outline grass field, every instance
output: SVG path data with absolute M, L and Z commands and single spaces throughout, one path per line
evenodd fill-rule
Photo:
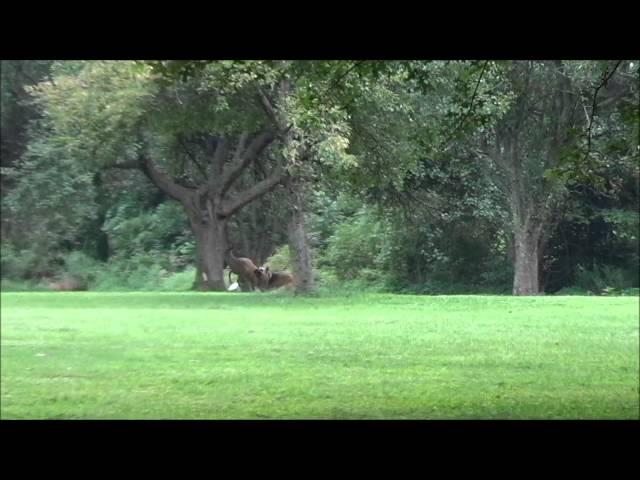
M 6 419 L 634 419 L 640 418 L 639 354 L 639 304 L 638 297 L 531 297 L 362 295 L 350 297 L 295 298 L 279 294 L 156 293 L 32 293 L 1 294 L 1 418 Z

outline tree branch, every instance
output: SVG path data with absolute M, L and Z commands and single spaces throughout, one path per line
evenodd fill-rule
M 323 96 L 336 87 L 340 82 L 343 79 L 352 71 L 356 68 L 368 61 L 366 60 L 360 60 L 358 61 L 357 61 L 350 67 L 341 75 L 331 83 L 327 89 L 323 92 Z
M 279 120 L 274 108 L 262 87 L 258 84 L 257 89 L 261 103 L 263 109 L 274 125 L 278 131 L 282 130 Z
M 171 197 L 186 205 L 188 200 L 194 190 L 181 186 L 172 180 L 165 174 L 159 171 L 152 161 L 147 157 L 141 157 L 138 161 L 138 166 L 154 185 Z
M 213 188 L 222 181 L 222 175 L 225 160 L 228 154 L 228 143 L 224 137 L 220 137 L 217 142 L 216 148 L 210 163 L 209 170 L 209 176 L 207 185 Z
M 490 61 L 485 61 L 475 86 L 470 103 L 469 107 L 464 115 L 456 127 L 452 132 L 450 136 L 443 142 L 441 149 L 446 147 L 447 149 L 449 148 L 445 146 L 453 139 L 455 135 L 462 127 L 471 113 L 473 108 L 473 104 L 475 100 L 479 86 L 483 77 L 485 71 Z
M 256 136 L 244 150 L 242 154 L 238 154 L 238 150 L 236 150 L 236 154 L 232 163 L 225 168 L 224 171 L 220 196 L 224 195 L 241 174 L 244 169 L 261 154 L 264 150 L 276 137 L 270 132 L 262 132 Z M 238 147 L 240 150 L 241 144 L 246 143 L 246 134 L 243 132 L 243 137 Z
M 609 73 L 605 72 L 602 80 L 595 90 L 593 98 L 592 107 L 592 111 L 589 123 L 587 135 L 587 150 L 584 159 L 586 160 L 589 155 L 591 151 L 591 145 L 593 120 L 595 116 L 597 107 L 597 97 L 599 92 L 602 87 L 606 85 L 615 72 L 623 60 L 619 60 L 614 67 Z
M 285 171 L 281 168 L 277 168 L 269 177 L 254 185 L 245 191 L 240 193 L 233 199 L 224 203 L 219 213 L 224 217 L 227 217 L 235 213 L 250 202 L 274 189 L 285 177 Z
M 614 103 L 619 101 L 623 101 L 629 104 L 635 104 L 635 102 L 632 98 L 628 98 L 629 92 L 625 91 L 621 91 L 613 95 L 604 99 L 596 105 L 601 109 L 602 109 Z
M 293 123 L 290 123 L 285 129 L 278 119 L 277 113 L 268 97 L 262 88 L 258 84 L 257 88 L 263 109 L 272 122 L 276 128 L 280 135 L 286 135 L 293 126 Z
M 199 171 L 203 176 L 203 178 L 207 179 L 207 175 L 205 170 L 201 164 L 197 161 L 194 154 L 188 149 L 186 143 L 185 145 L 184 140 L 181 135 L 178 140 L 183 149 L 183 150 L 191 160 L 196 166 Z
M 247 131 L 243 131 L 239 139 L 238 144 L 234 153 L 233 162 L 239 161 L 239 160 L 247 149 L 247 142 L 249 137 L 249 133 Z

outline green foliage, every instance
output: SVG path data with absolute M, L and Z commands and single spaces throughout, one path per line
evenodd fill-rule
M 620 295 L 625 296 L 632 296 L 639 297 L 640 295 L 640 288 L 635 287 L 637 288 L 628 288 L 622 289 L 619 293 Z
M 314 246 L 322 253 L 327 247 L 331 237 L 334 233 L 336 226 L 344 222 L 346 218 L 354 215 L 361 208 L 362 203 L 350 195 L 340 194 L 335 195 L 330 188 L 323 190 L 319 189 L 309 193 L 309 204 L 307 217 L 308 233 Z
M 115 257 L 124 259 L 132 258 L 140 254 L 156 255 L 158 259 L 165 259 L 163 265 L 169 269 L 179 269 L 192 261 L 195 248 L 194 242 L 181 206 L 175 202 L 166 202 L 162 203 L 152 210 L 140 211 L 140 206 L 132 201 L 118 203 L 107 215 L 103 228 L 109 237 L 111 248 L 116 252 Z
M 602 218 L 608 223 L 612 225 L 612 234 L 620 240 L 628 243 L 633 247 L 638 243 L 638 234 L 640 231 L 640 217 L 637 211 L 615 208 L 611 209 L 604 209 L 600 211 Z
M 49 290 L 48 286 L 45 282 L 32 280 L 30 281 L 19 280 L 15 280 L 7 278 L 2 278 L 0 281 L 0 290 L 3 292 L 24 292 L 47 291 Z
M 319 263 L 322 269 L 331 269 L 340 282 L 358 281 L 365 290 L 368 283 L 375 290 L 385 289 L 398 292 L 431 293 L 491 292 L 506 293 L 511 287 L 513 268 L 507 256 L 502 233 L 499 229 L 490 228 L 480 219 L 461 218 L 455 208 L 435 215 L 420 211 L 398 212 L 394 215 L 386 215 L 369 208 L 361 208 L 354 213 L 348 202 L 342 202 L 342 211 L 336 209 L 335 204 L 331 204 L 330 222 L 335 233 L 323 242 L 323 248 Z M 316 221 L 315 225 L 322 229 L 322 223 Z
M 159 290 L 164 291 L 185 292 L 191 290 L 195 276 L 196 268 L 190 267 L 181 272 L 175 273 L 171 275 L 164 277 L 161 282 Z
M 585 296 L 592 295 L 594 294 L 590 291 L 580 287 L 564 287 L 554 293 L 554 295 L 559 296 Z
M 90 286 L 97 278 L 101 269 L 103 268 L 103 264 L 83 253 L 79 251 L 73 251 L 64 256 L 64 261 L 63 274 L 59 277 L 69 277 L 76 278 L 85 282 Z
M 125 262 L 112 261 L 108 263 L 100 263 L 80 252 L 72 252 L 64 257 L 64 266 L 56 266 L 56 270 L 51 270 L 47 276 L 30 279 L 34 268 L 28 265 L 23 268 L 22 276 L 9 268 L 3 270 L 3 275 L 1 287 L 1 291 L 50 291 L 50 282 L 72 278 L 77 279 L 86 284 L 90 291 L 190 291 L 195 275 L 195 268 L 190 267 L 181 272 L 171 273 L 148 257 L 136 257 Z
M 38 83 L 49 74 L 52 62 L 48 60 L 2 60 L 0 70 L 0 150 L 2 167 L 13 166 L 24 151 L 29 140 L 28 129 L 29 123 L 39 116 L 39 110 L 32 102 L 27 90 L 31 86 Z M 3 187 L 7 186 L 3 177 Z
M 512 291 L 514 268 L 513 262 L 504 254 L 499 254 L 491 253 L 483 259 L 482 270 L 479 274 L 479 280 L 478 284 L 482 287 L 481 291 L 506 294 Z M 452 290 L 450 293 L 454 293 Z
M 193 189 L 207 182 L 206 164 L 222 134 L 234 143 L 243 129 L 253 132 L 275 127 L 257 92 L 268 96 L 280 122 L 291 127 L 286 142 L 281 138 L 269 148 L 260 163 L 236 185 L 241 190 L 262 179 L 276 163 L 285 162 L 290 173 L 302 177 L 308 188 L 310 238 L 317 260 L 319 283 L 337 290 L 350 288 L 429 293 L 485 291 L 508 292 L 513 269 L 508 251 L 513 222 L 522 210 L 548 208 L 551 214 L 564 213 L 562 228 L 550 232 L 544 273 L 555 291 L 572 284 L 598 294 L 623 291 L 638 284 L 637 147 L 637 78 L 638 66 L 625 61 L 599 94 L 617 99 L 592 112 L 592 94 L 615 62 L 407 61 L 126 61 L 2 62 L 2 175 L 3 187 L 2 278 L 16 280 L 72 274 L 92 275 L 92 288 L 164 289 L 172 280 L 181 289 L 191 274 L 196 248 L 183 210 L 174 202 L 158 195 L 141 173 L 106 167 L 152 156 L 161 169 L 181 184 Z M 233 239 L 243 238 L 247 249 L 264 255 L 286 239 L 286 196 L 273 194 L 272 199 L 251 205 L 230 222 Z M 504 143 L 499 134 L 519 126 L 521 206 L 512 204 L 512 168 L 496 153 Z M 270 260 L 274 269 L 292 270 L 286 248 L 280 248 Z M 575 108 L 560 119 L 557 113 L 565 90 Z M 589 265 L 594 257 L 598 265 L 574 274 L 576 264 Z M 576 189 L 599 191 L 603 196 L 575 194 Z M 109 258 L 108 264 L 95 263 L 91 257 Z M 585 118 L 593 120 L 589 141 Z
M 3 279 L 23 280 L 30 277 L 34 271 L 42 269 L 37 256 L 32 250 L 20 250 L 7 243 L 3 243 L 0 252 L 0 272 Z
M 599 265 L 594 262 L 590 269 L 582 265 L 578 265 L 575 277 L 575 286 L 596 294 L 607 294 L 618 293 L 623 290 L 634 287 L 632 274 L 637 276 L 637 271 L 634 273 L 624 269 L 615 267 L 608 265 Z
M 382 250 L 382 243 L 384 239 L 384 225 L 380 222 L 375 220 L 371 214 L 363 209 L 354 217 L 336 227 L 335 232 L 329 240 L 329 244 L 324 254 L 322 262 L 333 267 L 338 278 L 342 280 L 352 280 L 358 278 L 363 279 L 381 276 L 380 270 L 382 266 L 379 257 Z M 378 272 L 372 275 L 374 271 Z
M 41 138 L 31 143 L 19 167 L 7 171 L 8 177 L 15 179 L 16 184 L 3 200 L 3 213 L 11 217 L 12 237 L 30 246 L 41 255 L 47 255 L 47 252 L 59 250 L 63 242 L 67 242 L 76 247 L 80 245 L 77 235 L 84 225 L 96 215 L 95 192 L 93 174 L 79 172 L 59 148 L 47 142 L 46 138 Z
M 369 293 L 380 293 L 389 291 L 389 285 L 387 280 L 383 277 L 381 277 L 378 271 L 364 269 L 360 276 L 356 278 L 348 280 L 339 280 L 333 271 L 328 269 L 321 269 L 317 278 L 318 278 L 318 293 L 322 296 L 339 296 L 343 297 L 358 296 Z
M 51 129 L 52 141 L 61 147 L 67 159 L 72 160 L 74 170 L 90 170 L 98 166 L 105 166 L 135 158 L 139 146 L 141 130 L 149 104 L 153 99 L 154 87 L 147 72 L 136 69 L 133 62 L 123 61 L 92 61 L 84 63 L 80 71 L 71 73 L 64 70 L 64 64 L 54 65 L 55 83 L 41 83 L 30 91 L 45 111 L 47 127 Z
M 160 290 L 163 280 L 169 276 L 169 272 L 164 267 L 158 263 L 158 259 L 154 255 L 144 254 L 141 253 L 125 259 L 111 261 L 103 270 L 96 275 L 96 280 L 92 288 L 93 290 L 104 291 L 149 291 Z
M 284 245 L 278 248 L 277 248 L 273 255 L 267 259 L 265 263 L 269 265 L 270 269 L 274 271 L 291 271 L 292 266 L 291 261 L 290 250 L 288 245 Z

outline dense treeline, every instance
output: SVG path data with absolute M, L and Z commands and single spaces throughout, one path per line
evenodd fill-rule
M 161 62 L 103 61 L 2 61 L 2 288 L 47 288 L 53 282 L 73 277 L 89 289 L 226 289 L 226 253 L 231 246 L 237 254 L 295 273 L 299 292 L 325 288 L 345 288 L 424 293 L 616 293 L 638 288 L 638 196 L 639 168 L 638 61 L 553 61 L 183 61 Z

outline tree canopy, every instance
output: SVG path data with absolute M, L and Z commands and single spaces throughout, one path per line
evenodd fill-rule
M 33 279 L 90 271 L 94 287 L 113 285 L 104 279 L 140 269 L 166 279 L 189 272 L 194 289 L 224 290 L 227 250 L 294 272 L 300 292 L 342 283 L 394 291 L 507 292 L 526 295 L 575 288 L 600 294 L 608 288 L 637 288 L 638 192 L 638 60 L 597 61 L 358 61 L 225 60 L 221 61 L 2 61 L 2 245 L 3 279 Z M 142 276 L 150 286 L 157 280 Z

